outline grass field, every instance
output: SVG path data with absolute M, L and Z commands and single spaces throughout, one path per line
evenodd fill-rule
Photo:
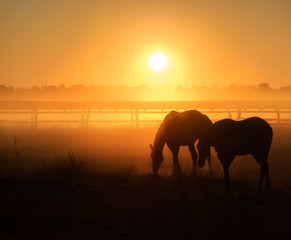
M 169 151 L 165 148 L 165 160 L 159 177 L 152 176 L 148 144 L 153 141 L 155 130 L 115 130 L 52 130 L 2 130 L 0 134 L 1 140 L 0 151 L 0 185 L 1 189 L 0 206 L 0 239 L 285 239 L 291 236 L 291 174 L 291 129 L 274 129 L 274 139 L 269 159 L 272 188 L 271 192 L 264 190 L 258 193 L 259 168 L 251 156 L 237 158 L 230 169 L 232 193 L 224 193 L 221 165 L 213 154 L 213 178 L 209 179 L 207 168 L 198 170 L 197 176 L 191 176 L 191 160 L 186 148 L 181 150 L 180 159 L 183 172 L 182 179 L 171 176 L 172 163 Z

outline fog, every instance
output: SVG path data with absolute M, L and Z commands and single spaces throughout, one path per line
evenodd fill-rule
M 134 87 L 130 87 L 125 85 L 115 86 L 99 86 L 75 85 L 71 86 L 59 85 L 50 85 L 27 87 L 16 87 L 3 85 L 0 85 L 0 100 L 4 101 L 9 100 L 58 101 L 185 101 L 202 100 L 206 101 L 215 100 L 239 101 L 244 100 L 262 100 L 266 101 L 271 100 L 291 100 L 291 86 L 289 85 L 278 88 L 273 88 L 270 84 L 263 82 L 256 85 L 237 85 L 233 84 L 227 85 L 219 85 L 212 87 L 206 86 L 202 84 L 200 85 L 170 87 L 166 85 L 158 87 L 150 87 L 146 85 L 139 85 Z
M 77 161 L 85 162 L 94 172 L 112 172 L 139 174 L 148 174 L 152 172 L 152 161 L 150 157 L 150 151 L 149 144 L 153 142 L 157 127 L 152 128 L 134 129 L 129 128 L 109 129 L 54 129 L 50 130 L 44 129 L 2 129 L 0 133 L 1 167 L 3 172 L 6 168 L 17 169 L 18 173 L 23 174 L 39 170 L 42 166 L 52 162 L 65 159 L 69 154 L 73 154 Z M 269 158 L 271 180 L 276 184 L 290 184 L 291 158 L 291 143 L 289 139 L 291 132 L 290 127 L 273 127 L 274 131 L 274 138 Z M 258 181 L 260 168 L 252 156 L 248 155 L 247 156 L 237 157 L 231 166 L 230 172 L 232 180 Z M 182 172 L 186 175 L 191 175 L 192 161 L 187 147 L 181 147 L 179 155 Z M 172 156 L 166 145 L 164 151 L 164 155 L 165 159 L 160 168 L 160 175 L 171 175 L 173 166 L 172 160 Z M 214 150 L 212 150 L 214 176 L 222 179 L 223 175 L 222 168 Z M 198 169 L 198 174 L 203 175 L 208 175 L 208 167 L 207 163 L 203 169 Z M 16 157 L 15 148 L 17 148 L 18 154 Z
M 129 171 L 136 174 L 147 174 L 152 172 L 149 144 L 153 142 L 157 129 L 166 115 L 172 110 L 183 111 L 187 109 L 197 109 L 208 115 L 213 122 L 225 118 L 242 119 L 253 116 L 258 116 L 266 120 L 274 127 L 274 139 L 269 159 L 270 165 L 271 179 L 274 172 L 278 179 L 289 179 L 289 148 L 291 144 L 289 137 L 291 122 L 290 102 L 281 100 L 290 100 L 290 86 L 275 89 L 265 82 L 255 86 L 242 86 L 213 87 L 169 88 L 165 86 L 161 88 L 150 88 L 146 86 L 133 87 L 87 86 L 82 85 L 67 87 L 63 85 L 26 88 L 16 88 L 3 85 L 0 88 L 1 95 L 0 100 L 0 118 L 1 124 L 0 139 L 1 161 L 8 165 L 16 167 L 20 172 L 35 171 L 43 165 L 56 160 L 64 159 L 70 154 L 90 165 L 94 171 L 105 172 L 120 172 Z M 249 179 L 259 178 L 259 166 L 250 155 L 236 158 L 231 168 L 231 174 L 237 178 L 245 177 Z M 192 163 L 187 147 L 182 147 L 179 155 L 183 173 L 190 174 Z M 172 171 L 172 155 L 166 146 L 164 150 L 165 160 L 160 169 L 160 175 L 170 175 Z M 222 178 L 222 169 L 214 150 L 213 157 L 214 174 Z M 207 174 L 207 166 L 203 169 L 199 169 L 200 174 Z M 278 166 L 282 166 L 286 174 L 279 173 Z M 15 162 L 16 155 L 15 151 L 16 146 L 20 158 Z M 189 102 L 174 101 L 176 99 Z
M 160 112 L 152 114 L 146 112 L 140 113 L 138 119 L 130 119 L 131 112 L 119 113 L 110 109 L 111 113 L 100 113 L 92 114 L 87 122 L 82 120 L 83 112 L 79 111 L 76 116 L 68 110 L 58 109 L 59 113 L 43 108 L 37 114 L 35 110 L 1 109 L 0 144 L 0 184 L 2 191 L 0 200 L 1 224 L 4 230 L 0 233 L 2 237 L 11 236 L 19 237 L 26 236 L 71 236 L 77 239 L 89 238 L 93 236 L 102 239 L 121 239 L 125 237 L 137 239 L 144 235 L 151 239 L 160 239 L 166 236 L 170 239 L 189 238 L 196 236 L 202 239 L 216 239 L 218 235 L 227 238 L 251 236 L 255 237 L 268 236 L 286 238 L 290 231 L 290 224 L 291 150 L 291 129 L 289 108 L 280 110 L 281 117 L 285 114 L 284 118 L 278 118 L 277 102 L 262 102 L 271 108 L 263 114 L 261 109 L 252 109 L 248 112 L 241 111 L 244 104 L 259 104 L 255 102 L 233 102 L 242 106 L 232 109 L 231 115 L 234 119 L 243 118 L 257 114 L 269 121 L 273 129 L 274 135 L 270 153 L 268 158 L 271 184 L 271 193 L 264 188 L 262 192 L 257 191 L 260 175 L 260 166 L 251 155 L 236 157 L 230 168 L 231 193 L 224 193 L 223 170 L 215 151 L 211 150 L 213 176 L 209 179 L 207 163 L 203 168 L 198 168 L 195 177 L 192 173 L 192 162 L 188 147 L 181 147 L 179 154 L 182 175 L 180 179 L 172 175 L 173 167 L 172 154 L 166 145 L 163 150 L 164 160 L 159 169 L 159 178 L 153 175 L 149 144 L 153 143 L 155 135 L 163 119 L 170 109 L 163 112 L 158 107 L 169 104 L 178 108 L 178 104 L 201 104 L 213 121 L 229 117 L 229 108 L 217 109 L 216 113 L 210 112 L 209 103 L 219 106 L 230 102 L 194 102 L 142 103 L 138 104 L 153 104 Z M 94 122 L 101 115 L 115 121 Z M 11 105 L 20 107 L 31 102 L 19 101 Z M 129 122 L 118 122 L 125 114 Z M 40 102 L 36 103 L 45 106 L 50 102 Z M 65 122 L 75 117 L 75 122 Z M 80 102 L 68 102 L 72 104 L 80 105 Z M 7 102 L 1 102 L 3 109 Z M 114 104 L 126 104 L 123 102 L 114 102 Z M 288 106 L 290 102 L 279 103 Z

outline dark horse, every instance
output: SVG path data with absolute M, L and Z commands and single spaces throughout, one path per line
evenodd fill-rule
M 196 140 L 203 136 L 209 130 L 212 125 L 212 121 L 205 115 L 195 110 L 189 110 L 181 113 L 174 111 L 170 112 L 164 119 L 157 132 L 155 137 L 153 147 L 151 144 L 150 146 L 152 150 L 151 155 L 153 162 L 153 173 L 158 174 L 158 169 L 163 160 L 163 156 L 162 152 L 165 144 L 165 142 L 173 154 L 174 172 L 180 174 L 181 171 L 178 159 L 178 154 L 180 146 L 188 146 L 193 162 L 193 171 L 195 174 L 197 159 L 197 155 L 194 144 Z M 206 158 L 208 155 L 209 168 L 210 170 L 210 152 L 208 152 Z
M 271 126 L 263 119 L 257 117 L 253 117 L 240 121 L 235 121 L 231 119 L 225 119 L 214 123 L 205 137 L 199 140 L 197 147 L 199 152 L 199 162 L 198 160 L 199 167 L 203 167 L 205 163 L 205 159 L 211 146 L 213 146 L 217 152 L 218 157 L 224 169 L 224 177 L 227 191 L 230 189 L 229 176 L 229 167 L 233 161 L 236 155 L 252 154 L 257 162 L 261 165 L 261 174 L 259 188 L 261 190 L 264 177 L 265 179 L 267 188 L 270 188 L 269 173 L 268 164 L 267 160 L 273 136 L 273 132 Z

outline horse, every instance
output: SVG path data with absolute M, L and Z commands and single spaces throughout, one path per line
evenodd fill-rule
M 172 153 L 173 157 L 174 168 L 173 173 L 176 174 L 181 174 L 181 171 L 179 163 L 178 156 L 180 146 L 187 146 L 191 154 L 193 165 L 192 171 L 195 175 L 196 170 L 197 158 L 197 153 L 194 144 L 196 140 L 202 137 L 209 130 L 212 125 L 212 121 L 205 115 L 198 111 L 194 110 L 190 110 L 183 112 L 171 111 L 164 119 L 157 132 L 155 136 L 154 143 L 152 146 L 150 143 L 151 152 L 151 156 L 153 163 L 153 173 L 157 175 L 158 171 L 160 165 L 164 160 L 162 152 L 166 143 Z M 211 174 L 211 164 L 210 151 L 207 156 L 208 163 L 209 167 L 209 173 Z
M 258 117 L 252 117 L 241 121 L 237 121 L 230 119 L 224 119 L 214 123 L 207 134 L 199 140 L 197 146 L 199 153 L 199 158 L 198 163 L 199 167 L 203 167 L 205 163 L 205 159 L 211 146 L 215 148 L 218 157 L 224 169 L 224 178 L 226 190 L 230 191 L 229 167 L 237 155 L 242 155 L 251 154 L 260 165 L 261 167 L 259 189 L 261 189 L 264 178 L 265 178 L 266 187 L 270 190 L 269 170 L 267 161 L 273 137 L 273 131 L 270 125 L 264 120 Z

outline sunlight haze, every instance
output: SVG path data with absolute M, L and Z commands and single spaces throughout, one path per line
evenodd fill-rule
M 230 84 L 249 84 L 256 85 L 262 82 L 267 82 L 273 87 L 287 86 L 291 84 L 291 69 L 290 65 L 291 45 L 291 2 L 282 0 L 276 1 L 201 1 L 148 1 L 144 2 L 129 0 L 123 1 L 61 0 L 42 1 L 32 0 L 0 1 L 0 52 L 0 84 L 25 87 L 63 84 L 70 86 L 75 84 L 94 85 L 135 86 L 143 84 L 151 86 L 156 82 L 169 86 L 190 86 L 194 85 L 207 86 L 226 86 Z M 167 68 L 158 76 L 148 66 L 148 57 L 155 52 L 163 51 L 169 62 Z
M 158 52 L 151 55 L 148 62 L 151 69 L 158 72 L 162 71 L 167 67 L 168 61 L 167 57 L 162 53 Z

